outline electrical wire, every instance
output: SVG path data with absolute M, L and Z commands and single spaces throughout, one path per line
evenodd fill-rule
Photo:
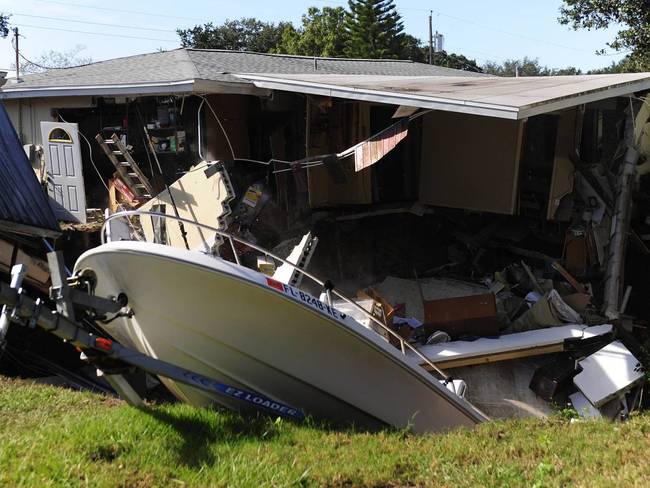
M 136 30 L 142 31 L 163 32 L 177 34 L 176 30 L 156 28 L 150 28 L 138 26 L 120 24 L 97 22 L 82 20 L 65 18 L 45 16 L 12 12 L 8 15 L 23 17 L 26 17 L 40 19 L 52 20 L 71 23 L 77 23 L 89 25 L 93 25 Z
M 176 20 L 179 19 L 190 20 L 203 22 L 206 19 L 202 18 L 184 17 L 176 15 L 157 14 L 150 11 L 142 11 L 119 9 L 111 7 L 102 7 L 76 3 L 53 0 L 34 0 L 41 3 L 54 4 L 83 8 L 113 12 L 125 13 L 153 17 L 167 18 Z
M 24 27 L 37 29 L 57 31 L 75 33 L 93 35 L 114 38 L 121 38 L 162 42 L 166 42 L 179 44 L 179 40 L 162 39 L 128 35 L 85 31 L 61 28 L 49 27 L 27 24 L 13 24 L 18 27 Z
M 220 119 L 212 107 L 208 99 L 203 95 L 197 95 L 204 101 L 210 110 L 217 121 L 219 125 L 228 144 L 233 159 L 237 159 L 237 158 L 229 137 Z M 202 102 L 199 108 L 199 114 L 202 104 Z
M 78 134 L 84 139 L 88 146 L 89 150 L 89 155 L 91 163 L 104 187 L 105 187 L 107 191 L 110 191 L 108 185 L 104 181 L 103 177 L 97 167 L 94 161 L 92 151 L 92 147 L 89 141 L 85 135 L 78 129 Z M 59 114 L 58 117 L 65 123 L 69 123 Z

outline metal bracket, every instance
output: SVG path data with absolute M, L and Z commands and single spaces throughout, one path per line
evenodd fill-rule
M 16 320 L 16 308 L 15 306 L 10 309 L 8 305 L 4 305 L 0 314 L 0 355 L 3 351 L 6 343 L 5 339 L 8 329 L 11 320 Z M 27 271 L 27 266 L 23 264 L 17 264 L 12 267 L 11 272 L 11 280 L 10 287 L 19 291 Z

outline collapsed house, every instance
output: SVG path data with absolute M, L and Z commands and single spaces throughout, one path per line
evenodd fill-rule
M 71 264 L 82 251 L 97 244 L 105 213 L 132 208 L 161 212 L 214 226 L 287 256 L 296 245 L 294 258 L 360 301 L 403 336 L 420 343 L 433 363 L 467 379 L 470 398 L 491 416 L 547 414 L 549 401 L 588 406 L 590 415 L 616 416 L 642 404 L 642 375 L 637 367 L 649 315 L 645 271 L 650 255 L 645 191 L 648 109 L 643 97 L 650 86 L 648 73 L 505 79 L 404 61 L 331 59 L 206 50 L 178 49 L 25 76 L 23 82 L 4 85 L 0 95 L 62 225 L 65 236 L 57 241 Z M 146 239 L 245 261 L 293 285 L 299 278 L 290 271 L 225 246 L 217 234 L 151 218 L 141 220 Z M 116 241 L 130 229 L 116 224 L 107 228 Z M 610 389 L 592 391 L 606 374 Z M 20 240 L 7 240 L 22 250 Z

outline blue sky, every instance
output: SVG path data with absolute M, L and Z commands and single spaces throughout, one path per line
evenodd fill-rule
M 79 44 L 86 46 L 80 55 L 99 60 L 178 47 L 178 39 L 174 30 L 210 21 L 219 24 L 227 18 L 254 17 L 268 21 L 288 20 L 298 24 L 301 16 L 310 5 L 319 7 L 345 5 L 344 0 L 299 0 L 281 1 L 259 0 L 133 0 L 129 2 L 108 2 L 96 0 L 0 0 L 0 12 L 13 14 L 11 22 L 18 25 L 21 33 L 20 48 L 25 57 L 33 59 L 48 50 L 66 51 Z M 481 64 L 489 60 L 500 62 L 507 58 L 538 57 L 542 63 L 551 67 L 577 66 L 583 70 L 605 66 L 623 55 L 598 56 L 594 53 L 615 36 L 615 28 L 604 31 L 574 31 L 557 23 L 558 11 L 562 2 L 558 0 L 482 0 L 427 1 L 397 0 L 396 4 L 403 18 L 407 32 L 423 39 L 428 36 L 428 10 L 433 10 L 434 29 L 445 34 L 445 49 L 449 52 L 461 53 Z M 0 42 L 0 69 L 8 69 L 15 56 L 8 37 Z M 117 24 L 121 27 L 96 24 Z M 110 10 L 112 4 L 118 10 Z

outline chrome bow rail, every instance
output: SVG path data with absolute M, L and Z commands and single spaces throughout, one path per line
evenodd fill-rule
M 326 283 L 315 276 L 292 263 L 274 254 L 268 250 L 214 227 L 191 220 L 176 216 L 156 212 L 133 210 L 114 213 L 106 218 L 101 230 L 101 243 L 106 244 L 106 227 L 111 220 L 123 218 L 135 217 L 148 216 L 169 219 L 213 232 L 229 241 L 236 264 L 241 265 L 235 246 L 235 242 L 239 243 L 279 262 L 290 266 L 320 286 L 326 288 Z M 401 352 L 406 356 L 406 349 L 417 356 L 423 363 L 424 368 L 430 371 L 434 371 L 445 380 L 450 379 L 444 372 L 415 348 L 380 320 L 375 317 L 358 304 L 335 289 L 329 291 L 340 299 L 357 309 L 373 322 L 380 327 L 399 342 Z

